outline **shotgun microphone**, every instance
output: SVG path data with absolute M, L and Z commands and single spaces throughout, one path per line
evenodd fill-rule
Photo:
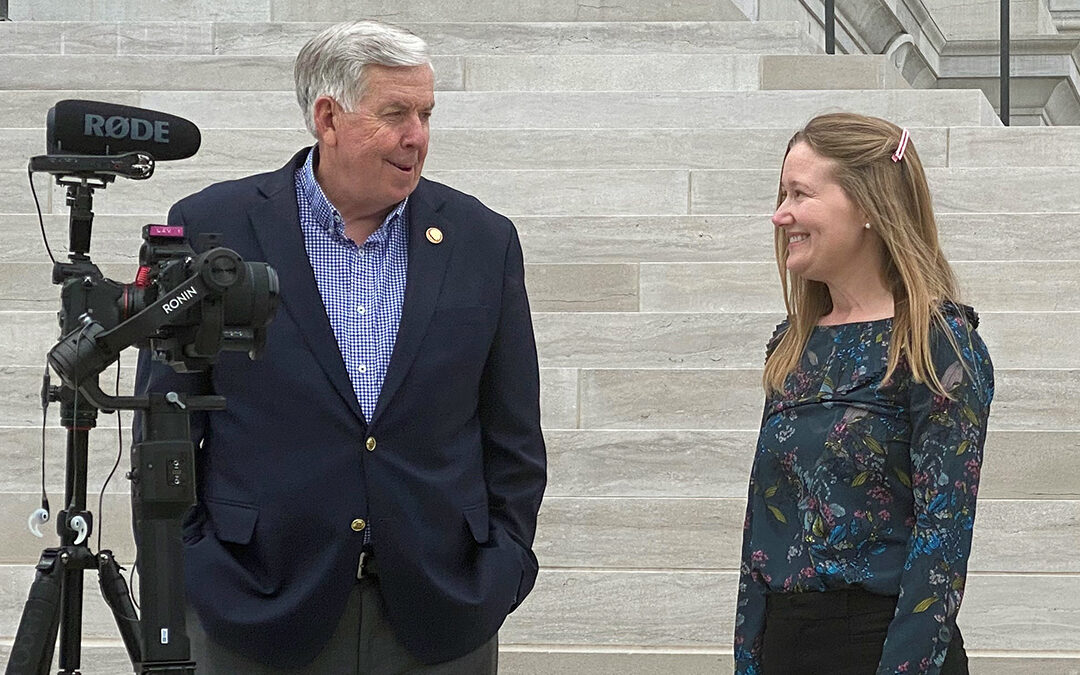
M 189 158 L 197 152 L 201 143 L 201 135 L 196 124 L 177 116 L 135 107 L 94 101 L 69 99 L 59 101 L 49 110 L 47 118 L 47 152 L 51 155 L 72 154 L 106 156 L 132 152 L 147 153 L 157 161 L 163 161 Z

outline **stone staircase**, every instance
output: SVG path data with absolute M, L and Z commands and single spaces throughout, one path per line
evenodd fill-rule
M 436 57 L 437 105 L 426 175 L 471 193 L 514 219 L 522 236 L 542 369 L 542 408 L 551 468 L 536 547 L 543 568 L 534 593 L 501 631 L 503 671 L 511 675 L 701 673 L 731 671 L 730 643 L 746 482 L 763 398 L 759 382 L 764 343 L 784 311 L 772 258 L 770 214 L 784 146 L 792 131 L 818 112 L 843 109 L 882 116 L 909 128 L 930 175 L 945 247 L 982 322 L 997 368 L 998 390 L 991 421 L 972 569 L 961 621 L 976 675 L 1080 673 L 1080 415 L 1075 404 L 1080 357 L 1070 337 L 1080 333 L 1079 255 L 1071 245 L 1080 226 L 1080 128 L 1002 128 L 980 91 L 912 89 L 878 56 L 826 57 L 797 22 L 748 22 L 730 0 L 637 1 L 615 6 L 564 0 L 534 3 L 399 0 L 365 3 L 363 14 L 401 23 L 427 39 Z M 96 194 L 92 257 L 112 279 L 132 278 L 142 223 L 161 221 L 171 202 L 214 181 L 278 167 L 308 140 L 291 92 L 291 60 L 299 45 L 323 25 L 301 21 L 352 18 L 356 9 L 343 0 L 95 3 L 11 1 L 14 22 L 0 24 L 0 345 L 0 534 L 8 545 L 0 556 L 0 652 L 5 660 L 41 545 L 23 525 L 38 501 L 41 412 L 37 401 L 43 357 L 55 337 L 56 298 L 25 173 L 27 157 L 44 152 L 44 113 L 59 98 L 86 98 L 147 107 L 188 117 L 203 129 L 203 148 L 193 159 L 161 164 L 150 182 L 121 181 Z M 88 578 L 84 672 L 119 673 L 129 669 L 114 626 Z M 105 493 L 104 545 L 132 560 L 125 481 L 114 479 Z M 117 454 L 114 416 L 103 416 L 91 439 L 90 489 L 95 497 Z M 67 240 L 63 193 L 40 176 L 35 180 L 53 252 L 59 257 Z M 55 512 L 63 495 L 63 436 L 53 409 L 46 429 L 49 485 Z M 134 357 L 124 355 L 120 388 L 130 392 Z

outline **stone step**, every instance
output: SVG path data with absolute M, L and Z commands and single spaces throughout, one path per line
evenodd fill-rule
M 436 128 L 671 128 L 723 129 L 768 126 L 786 129 L 798 128 L 816 114 L 838 110 L 849 110 L 882 117 L 908 127 L 971 126 L 1002 126 L 993 109 L 979 90 L 914 90 L 842 91 L 638 92 L 601 91 L 597 92 L 484 92 L 436 91 Z M 58 100 L 73 98 L 105 101 L 169 112 L 190 119 L 202 128 L 303 128 L 303 122 L 290 84 L 279 91 L 162 91 L 160 85 L 133 92 L 132 88 L 110 90 L 102 84 L 85 90 L 17 90 L 5 84 L 0 97 L 7 104 L 0 108 L 0 128 L 44 128 L 47 110 Z
M 949 131 L 949 166 L 994 167 L 1049 166 L 1076 166 L 1080 161 L 1080 127 L 1056 126 L 1052 127 L 1011 127 L 999 129 L 981 128 L 956 128 Z
M 785 314 L 775 263 L 673 263 L 526 263 L 527 280 L 533 312 L 629 312 L 624 316 L 614 315 L 609 327 L 621 331 L 629 328 L 620 322 L 637 322 L 637 312 L 654 313 L 661 319 L 673 312 L 688 316 L 701 316 L 708 322 L 733 320 L 712 313 L 748 312 L 763 317 L 759 320 L 770 329 Z M 1048 315 L 1051 321 L 1071 322 L 1070 313 L 1080 311 L 1080 296 L 1075 291 L 1079 282 L 1075 261 L 954 261 L 962 299 L 982 313 L 1015 312 L 1008 320 L 1016 325 Z M 0 262 L 0 312 L 37 312 L 52 316 L 57 307 L 59 289 L 50 283 L 51 264 L 44 262 Z M 121 264 L 100 260 L 103 275 L 121 282 L 133 280 L 136 267 L 134 260 Z M 609 315 L 601 314 L 592 319 L 555 318 L 558 322 L 594 320 L 605 324 Z M 137 242 L 129 239 L 121 249 L 132 253 L 137 250 Z M 1053 363 L 1049 347 L 1046 355 L 1035 358 Z M 665 360 L 674 356 L 666 352 L 653 358 Z M 990 313 L 984 321 L 988 325 L 994 322 Z M 52 245 L 62 245 L 63 238 L 56 238 Z M 702 354 L 700 358 L 711 360 L 716 356 Z
M 601 675 L 714 675 L 718 672 L 731 672 L 734 666 L 730 648 L 707 649 L 688 651 L 673 649 L 638 647 L 592 651 L 569 647 L 520 645 L 501 642 L 499 652 L 499 672 L 505 675 L 549 675 L 553 673 Z M 972 672 L 985 675 L 1029 675 L 1032 671 L 1045 675 L 1076 675 L 1080 666 L 1080 657 L 1024 652 L 1018 657 L 993 652 L 969 653 L 968 657 Z M 114 673 L 127 672 L 131 665 L 118 637 L 91 645 L 83 645 L 82 663 L 86 672 Z M 9 646 L 0 644 L 0 658 L 7 658 Z
M 613 319 L 612 329 L 626 321 L 636 322 L 637 312 L 656 313 L 661 318 L 668 316 L 721 314 L 746 312 L 759 315 L 769 331 L 785 313 L 775 263 L 614 263 L 562 264 L 526 263 L 526 277 L 533 312 L 628 312 L 627 316 Z M 1075 261 L 1022 261 L 1018 262 L 957 262 L 952 265 L 958 276 L 962 300 L 986 316 L 984 322 L 992 325 L 996 312 L 1016 312 L 1015 325 L 1043 316 L 1058 317 L 1052 321 L 1071 321 L 1067 313 L 1080 311 L 1080 297 L 1075 291 L 1078 281 Z M 0 262 L 0 312 L 37 312 L 52 315 L 59 307 L 59 288 L 50 284 L 51 263 Z M 101 270 L 107 277 L 122 283 L 134 280 L 136 265 L 131 262 L 124 264 L 101 264 Z M 556 318 L 557 321 L 587 321 L 592 319 Z M 720 315 L 707 321 L 729 321 Z M 135 244 L 127 244 L 124 250 L 135 251 Z M 666 353 L 655 357 L 663 360 L 673 355 Z M 593 319 L 603 324 L 606 314 Z M 1053 362 L 1049 356 L 1033 357 Z
M 293 57 L 280 56 L 98 55 L 6 55 L 0 62 L 0 80 L 8 90 L 78 90 L 82 88 L 97 90 L 166 89 L 173 91 L 291 91 L 293 87 Z M 435 88 L 441 90 L 463 90 L 463 57 L 435 56 L 432 60 L 435 71 Z
M 692 21 L 628 21 L 494 22 L 398 23 L 424 39 L 433 55 L 709 53 L 803 54 L 819 53 L 824 49 L 798 22 Z M 0 23 L 0 54 L 124 55 L 266 55 L 295 57 L 304 43 L 333 22 L 290 22 L 124 21 L 118 22 L 50 21 L 16 22 Z
M 619 648 L 635 647 L 728 649 L 733 623 L 738 574 L 732 571 L 649 571 L 550 569 L 542 568 L 532 595 L 507 621 L 500 633 L 500 642 L 509 645 L 548 645 Z M 968 576 L 968 585 L 959 621 L 970 650 L 1016 650 L 1066 653 L 1080 649 L 1080 575 L 1007 575 L 974 573 Z M 0 616 L 0 635 L 11 640 L 33 572 L 32 566 L 0 566 L 0 587 L 5 588 Z M 93 641 L 114 638 L 117 630 L 93 584 L 86 584 L 83 636 Z M 1041 626 L 1036 633 L 1021 629 L 1034 624 Z M 1053 622 L 1044 621 L 1048 611 L 1055 617 Z
M 738 570 L 746 505 L 745 497 L 728 499 L 574 498 L 546 497 L 541 509 L 535 548 L 538 558 L 550 567 L 636 569 Z M 1072 544 L 1080 535 L 1080 500 L 1031 501 L 980 499 L 969 571 L 1052 573 L 1080 573 L 1080 563 L 1075 558 Z M 641 546 L 643 523 L 650 534 L 649 546 Z M 1047 552 L 1035 561 L 1030 554 L 1032 549 Z M 31 561 L 35 552 L 28 551 Z
M 533 316 L 541 365 L 548 367 L 609 368 L 755 368 L 763 363 L 765 342 L 782 314 L 566 313 L 541 313 Z M 998 368 L 1031 369 L 1080 368 L 1080 359 L 1072 339 L 1080 330 L 1080 312 L 1056 313 L 983 313 L 980 331 Z M 8 344 L 20 344 L 13 334 Z
M 883 56 L 854 56 L 819 58 L 813 55 L 702 54 L 583 54 L 472 56 L 432 56 L 436 90 L 454 91 L 734 91 L 808 89 L 843 90 L 908 89 L 906 81 Z M 273 55 L 34 55 L 14 54 L 0 60 L 0 79 L 11 89 L 103 89 L 158 89 L 167 81 L 170 90 L 257 91 L 289 90 L 292 86 L 293 56 Z M 790 79 L 790 64 L 805 59 L 814 60 L 815 82 L 805 87 Z M 87 83 L 86 68 L 95 73 L 92 82 Z
M 0 366 L 0 427 L 12 426 L 41 428 L 42 423 L 48 428 L 59 424 L 59 407 L 51 405 L 44 420 L 41 412 L 40 395 L 44 361 L 39 366 Z M 541 421 L 545 428 L 577 428 L 578 408 L 578 369 L 543 368 L 541 374 Z M 133 393 L 134 383 L 135 360 L 129 356 L 121 359 L 121 376 L 119 387 L 115 387 L 115 370 L 107 370 L 98 380 L 105 392 Z M 60 385 L 59 379 L 54 376 L 51 384 Z
M 613 169 L 709 169 L 722 166 L 772 170 L 781 164 L 785 147 L 795 129 L 558 129 L 485 129 L 433 128 L 425 170 L 503 170 L 526 169 L 563 170 L 584 169 L 598 164 Z M 312 143 L 312 138 L 306 129 L 204 130 L 198 154 L 183 163 L 185 168 L 226 169 L 250 167 L 263 168 L 281 164 L 299 149 Z M 42 129 L 0 129 L 0 144 L 11 151 L 0 159 L 0 169 L 25 169 L 29 157 L 45 153 Z M 943 128 L 914 129 L 923 166 L 947 166 L 947 129 Z M 1074 161 L 1060 166 L 1074 166 Z
M 549 429 L 545 430 L 550 468 L 547 496 L 730 498 L 744 499 L 758 431 L 756 427 L 744 430 L 630 429 L 625 430 Z M 1080 431 L 1015 431 L 990 429 L 985 446 L 980 497 L 1007 499 L 1076 499 L 1080 494 L 1075 478 L 1080 467 Z M 759 412 L 763 396 L 759 387 L 754 394 Z M 995 402 L 991 417 L 992 427 L 999 413 Z M 1046 461 L 1032 462 L 1033 452 Z
M 926 172 L 933 196 L 935 211 L 980 213 L 993 212 L 1080 212 L 1080 169 L 1063 167 L 1057 168 L 1028 167 L 1012 168 L 929 168 Z M 761 204 L 775 204 L 779 171 L 694 170 L 691 176 L 690 212 L 703 214 L 720 213 L 756 213 L 762 210 Z
M 588 216 L 615 215 L 748 215 L 772 212 L 775 202 L 780 167 L 764 170 L 716 170 L 636 169 L 588 170 L 445 170 L 424 172 L 430 178 L 477 197 L 491 208 L 510 217 L 548 215 Z M 968 213 L 1080 213 L 1080 167 L 1023 167 L 1019 168 L 931 168 L 926 170 L 936 211 Z M 253 171 L 191 170 L 176 165 L 161 165 L 150 181 L 118 181 L 104 193 L 96 195 L 94 206 L 97 214 L 166 213 L 172 203 L 215 182 L 243 177 Z M 36 213 L 24 170 L 0 170 L 0 201 L 10 213 Z M 43 212 L 66 213 L 64 190 L 51 184 L 47 174 L 34 174 Z
M 627 369 L 580 369 L 577 391 L 570 392 L 567 382 L 549 383 L 548 398 L 563 402 L 572 396 L 576 404 L 576 428 L 662 429 L 757 428 L 761 415 L 760 369 Z M 989 426 L 996 429 L 1018 429 L 1074 430 L 1080 425 L 1080 410 L 1060 406 L 1059 401 L 1072 400 L 1080 393 L 1080 372 L 1073 370 L 1016 370 L 997 368 L 995 372 L 996 391 Z M 558 416 L 552 411 L 553 422 L 567 414 L 560 410 Z
M 313 16 L 329 22 L 354 20 L 360 17 L 393 22 L 429 22 L 522 21 L 535 22 L 580 21 L 747 21 L 745 13 L 738 9 L 739 3 L 728 0 L 681 0 L 677 2 L 637 2 L 604 5 L 584 0 L 551 0 L 541 3 L 508 3 L 497 0 L 452 0 L 435 4 L 427 0 L 368 0 L 359 8 L 356 3 L 342 0 L 317 0 L 302 4 L 289 0 L 195 0 L 178 4 L 165 0 L 117 0 L 109 3 L 88 5 L 78 0 L 21 0 L 11 5 L 11 18 L 16 21 L 65 21 L 77 16 L 81 20 L 100 22 L 117 21 L 238 21 L 247 22 L 270 21 L 280 22 L 309 21 Z
M 104 216 L 94 220 L 90 254 L 95 263 L 102 263 L 105 273 L 111 276 L 117 268 L 108 263 L 123 262 L 137 263 L 142 226 L 153 221 L 164 221 L 165 215 L 161 214 L 156 216 L 143 215 L 115 217 Z M 42 239 L 37 215 L 16 215 L 0 213 L 0 262 L 35 261 L 49 261 Z M 44 221 L 49 241 L 55 256 L 61 258 L 66 255 L 68 240 L 68 217 L 64 215 L 45 215 Z M 46 280 L 34 271 L 26 282 L 16 282 L 16 288 L 28 288 Z
M 432 56 L 437 91 L 662 91 L 669 90 L 742 91 L 759 89 L 763 59 L 756 55 L 726 54 L 634 54 L 608 55 Z M 87 89 L 162 89 L 190 91 L 291 91 L 293 87 L 293 56 L 83 55 L 9 55 L 0 60 L 0 81 L 9 89 L 57 90 Z
M 692 312 L 769 311 L 784 315 L 784 306 L 775 262 L 756 263 L 642 263 L 636 271 L 639 308 L 641 312 Z M 985 315 L 984 323 L 988 326 L 995 321 L 987 312 L 1009 311 L 1022 312 L 1080 311 L 1080 275 L 1073 261 L 994 261 L 959 261 L 952 264 L 958 279 L 962 300 Z M 619 282 L 608 274 L 608 289 Z M 1023 323 L 1025 314 L 1019 314 L 1016 322 Z M 587 268 L 581 276 L 591 278 Z M 571 268 L 566 276 L 574 276 Z M 568 279 L 565 285 L 573 287 Z
M 124 474 L 130 467 L 129 446 L 131 441 L 132 413 L 122 412 L 124 439 L 123 456 L 116 474 L 106 486 L 106 481 L 120 453 L 115 414 L 99 414 L 96 429 L 90 431 L 87 467 L 88 503 L 96 512 L 98 496 L 104 487 L 107 498 L 112 499 L 120 494 L 126 502 L 129 484 Z M 0 493 L 39 493 L 41 485 L 42 430 L 40 418 L 35 427 L 0 427 L 0 464 L 7 469 L 0 475 Z M 46 484 L 57 496 L 52 497 L 54 509 L 62 508 L 60 490 L 64 487 L 66 431 L 57 425 L 48 425 L 45 431 L 46 465 Z M 106 525 L 106 534 L 111 536 L 130 528 L 130 520 L 118 520 Z M 21 537 L 26 525 L 25 519 L 13 518 L 10 526 L 17 526 Z M 103 386 L 107 390 L 114 391 L 112 383 Z M 54 524 L 44 529 L 53 533 Z M 107 502 L 109 512 L 113 507 L 112 502 Z M 25 515 L 39 506 L 35 504 Z M 21 508 L 11 513 L 23 513 Z
M 501 634 L 508 643 L 528 643 L 622 647 L 641 645 L 683 647 L 729 646 L 733 625 L 737 574 L 733 572 L 650 572 L 542 570 L 532 597 L 509 618 Z M 1080 648 L 1080 577 L 1029 575 L 1018 576 L 970 574 L 959 621 L 964 631 L 966 645 L 973 649 L 1018 649 L 1068 652 Z M 1039 635 L 1034 638 L 1021 629 L 1034 623 L 1040 626 Z M 1054 622 L 1044 620 L 1049 613 L 1056 618 Z
M 718 167 L 770 170 L 780 166 L 786 145 L 796 128 L 701 129 L 697 128 L 557 129 L 486 129 L 440 128 L 437 123 L 432 132 L 429 154 L 425 166 L 426 170 L 502 170 L 525 169 L 568 170 L 585 168 L 601 159 L 604 167 L 628 169 L 710 169 Z M 1073 167 L 1080 163 L 1080 127 L 932 128 L 921 127 L 910 129 L 924 167 Z M 183 165 L 189 168 L 224 169 L 274 166 L 313 141 L 306 129 L 298 127 L 290 129 L 204 129 L 200 151 Z M 45 153 L 43 129 L 0 129 L 0 144 L 9 151 L 0 161 L 0 169 L 24 169 L 30 156 Z
M 540 366 L 560 368 L 753 368 L 762 365 L 765 344 L 784 312 L 761 313 L 719 312 L 708 313 L 636 312 L 540 312 L 533 315 Z M 1071 337 L 1080 333 L 1080 312 L 1024 312 L 983 313 L 979 331 L 986 343 L 997 367 L 1020 369 L 1080 369 L 1080 353 L 1075 349 Z M 57 340 L 56 302 L 49 311 L 0 311 L 0 343 L 6 346 L 0 365 L 30 365 L 40 362 Z
M 723 499 L 546 497 L 540 512 L 535 547 L 536 556 L 548 567 L 598 569 L 738 570 L 746 503 L 745 497 Z M 1080 538 L 1080 500 L 1008 500 L 980 499 L 969 568 L 972 572 L 1080 573 L 1071 543 Z M 126 494 L 109 494 L 103 511 L 98 509 L 96 498 L 90 506 L 95 518 L 92 545 L 96 548 L 97 528 L 104 524 L 101 546 L 113 551 L 123 565 L 134 561 L 135 548 L 130 530 L 130 502 Z M 6 545 L 0 564 L 24 565 L 36 562 L 43 547 L 57 544 L 53 527 L 44 528 L 45 538 L 33 537 L 22 518 L 7 518 L 0 526 Z M 0 493 L 0 506 L 5 514 L 29 514 L 40 505 L 40 492 L 30 493 Z M 647 519 L 652 533 L 650 546 L 641 547 L 642 521 Z M 1032 549 L 1045 552 L 1035 559 L 1030 555 Z
M 679 214 L 687 212 L 691 174 L 684 170 L 605 170 L 592 171 L 461 171 L 425 172 L 428 177 L 474 194 L 492 208 L 505 214 L 611 215 L 624 214 Z M 126 181 L 114 183 L 106 192 L 94 195 L 95 214 L 159 212 L 163 218 L 170 205 L 179 199 L 215 182 L 248 175 L 252 171 L 190 170 L 161 165 L 151 180 L 138 182 Z M 11 212 L 34 213 L 34 203 L 28 187 L 25 170 L 0 171 L 0 200 Z M 44 212 L 66 212 L 63 189 L 50 185 L 49 176 L 35 173 L 35 181 Z
M 548 497 L 677 498 L 744 499 L 758 429 L 732 430 L 588 430 L 549 428 L 545 429 L 549 462 Z M 987 435 L 980 489 L 981 499 L 1064 500 L 1080 497 L 1075 478 L 1080 468 L 1080 431 L 1013 431 L 992 429 Z M 0 463 L 11 470 L 0 476 L 0 493 L 33 493 L 40 488 L 41 419 L 36 425 L 0 427 Z M 99 415 L 97 429 L 89 433 L 88 490 L 94 496 L 100 492 L 119 452 L 115 415 Z M 46 427 L 47 484 L 52 489 L 64 484 L 65 431 L 54 424 Z M 107 495 L 126 495 L 128 487 L 122 476 L 130 461 L 124 456 L 119 471 L 106 488 Z M 130 443 L 131 413 L 123 412 L 124 442 Z M 21 521 L 13 518 L 12 523 L 22 528 Z M 756 391 L 759 407 L 763 395 Z M 1041 461 L 1030 460 L 1035 452 Z
M 767 290 L 776 279 L 771 226 L 767 210 L 758 215 L 725 216 L 518 216 L 514 219 L 529 263 L 558 263 L 563 264 L 610 263 L 615 283 L 625 288 L 624 275 L 636 274 L 631 268 L 640 262 L 673 262 L 730 263 L 769 262 L 771 272 L 763 273 L 751 266 L 744 271 L 768 282 Z M 1074 260 L 1077 256 L 1071 244 L 1072 233 L 1080 228 L 1080 213 L 938 213 L 939 237 L 950 261 L 993 261 L 1021 265 Z M 129 270 L 109 263 L 137 261 L 142 225 L 163 220 L 166 214 L 162 211 L 152 215 L 103 215 L 94 221 L 91 255 L 113 279 Z M 47 260 L 36 215 L 0 214 L 0 263 Z M 44 216 L 53 255 L 61 256 L 67 249 L 68 219 L 64 213 Z M 1015 286 L 1033 285 L 1048 277 L 1012 274 Z M 29 288 L 48 279 L 47 273 L 31 273 L 19 286 Z M 663 283 L 664 266 L 644 270 L 659 283 Z M 706 276 L 723 267 L 679 268 Z M 567 273 L 549 272 L 558 278 L 577 275 L 574 267 L 566 267 Z M 530 288 L 540 281 L 541 270 L 530 273 Z M 1068 302 L 1072 294 L 1053 291 L 1059 302 Z M 1048 307 L 1032 306 L 1034 310 L 1069 309 L 1066 305 Z M 694 312 L 707 305 L 682 305 Z M 43 293 L 39 299 L 56 298 L 55 294 Z M 966 283 L 967 290 L 977 292 L 978 288 Z M 581 288 L 570 288 L 566 292 L 580 293 Z
M 821 54 L 803 54 L 799 55 L 771 55 L 762 57 L 762 73 L 760 88 L 767 90 L 828 90 L 907 89 L 911 86 L 888 56 L 875 54 L 858 54 L 844 55 L 839 61 L 835 55 Z
M 633 368 L 607 369 L 542 367 L 541 372 L 541 420 L 544 428 L 621 429 L 653 430 L 668 429 L 757 429 L 760 422 L 762 399 L 760 368 L 647 369 Z M 1080 409 L 1060 405 L 1061 401 L 1075 400 L 1080 391 L 1080 369 L 1035 370 L 999 368 L 995 371 L 996 393 L 988 428 L 999 430 L 1080 430 Z M 32 366 L 0 366 L 0 426 L 41 426 L 42 420 L 39 397 L 43 364 Z M 131 392 L 134 363 L 128 360 L 122 370 L 120 392 Z M 57 424 L 58 409 L 51 405 L 45 426 Z M 105 387 L 112 388 L 113 375 L 101 378 Z
M 462 89 L 466 91 L 708 91 L 747 91 L 760 89 L 767 58 L 755 55 L 669 54 L 632 54 L 613 56 L 583 55 L 536 55 L 463 58 L 464 82 Z
M 774 263 L 772 225 L 769 219 L 775 200 L 764 204 L 756 215 L 668 216 L 518 216 L 514 221 L 520 232 L 528 261 L 535 263 L 583 262 L 736 262 L 753 261 Z M 942 245 L 950 261 L 1034 261 L 1071 260 L 1077 257 L 1069 240 L 1073 227 L 1080 227 L 1080 213 L 951 213 L 938 210 L 936 214 Z

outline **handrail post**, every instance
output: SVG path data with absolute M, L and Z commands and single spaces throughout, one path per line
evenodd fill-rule
M 0 0 L 0 21 L 5 21 L 9 20 L 9 7 L 8 0 Z
M 827 54 L 835 54 L 835 0 L 824 0 L 825 48 Z
M 1009 126 L 1010 110 L 1010 70 L 1009 66 L 1010 56 L 1010 0 L 1000 0 L 1000 79 L 999 116 L 1004 126 Z

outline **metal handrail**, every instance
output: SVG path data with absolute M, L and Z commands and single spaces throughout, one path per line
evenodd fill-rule
M 1000 0 L 1000 32 L 999 36 L 1000 50 L 1000 71 L 999 75 L 1000 81 L 999 116 L 1004 126 L 1009 126 L 1010 108 L 1010 71 L 1009 67 L 1010 59 L 1010 0 Z
M 825 0 L 824 5 L 825 33 L 825 49 L 827 54 L 835 54 L 835 0 Z
M 5 21 L 9 20 L 9 13 L 8 0 L 0 0 L 0 21 Z
M 1009 50 L 1010 42 L 1009 22 L 1010 8 L 1010 0 L 1000 0 L 1000 32 L 999 36 L 1000 50 L 1000 63 L 999 86 L 1000 90 L 999 109 L 999 116 L 1004 126 L 1009 126 L 1010 98 L 1010 75 L 1009 68 L 1010 54 Z M 835 0 L 824 0 L 825 50 L 827 54 L 835 54 Z

